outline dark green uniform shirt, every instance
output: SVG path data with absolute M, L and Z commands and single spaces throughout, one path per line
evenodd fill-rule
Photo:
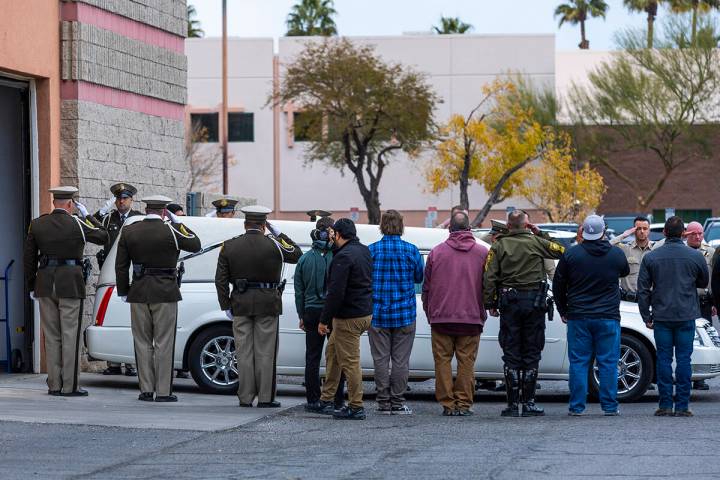
M 180 250 L 197 253 L 201 248 L 200 240 L 191 230 L 183 225 L 164 221 L 158 216 L 151 216 L 143 220 L 124 227 L 118 241 L 117 254 L 115 264 L 118 296 L 127 296 L 128 303 L 165 303 L 176 302 L 182 299 L 175 274 L 170 273 L 162 275 L 148 274 L 135 279 L 130 283 L 130 269 L 131 263 L 136 266 L 141 265 L 147 268 L 172 269 L 176 268 Z
M 220 307 L 224 310 L 231 310 L 234 316 L 274 316 L 282 314 L 282 304 L 281 293 L 276 289 L 249 289 L 242 293 L 233 287 L 232 294 L 229 286 L 236 280 L 244 279 L 249 282 L 266 283 L 280 283 L 283 263 L 296 264 L 302 255 L 300 247 L 286 235 L 280 234 L 277 239 L 271 235 L 264 235 L 260 230 L 249 230 L 245 234 L 225 242 L 219 254 L 215 282 Z
M 142 215 L 142 213 L 136 210 L 131 210 L 126 214 L 124 219 L 117 210 L 114 210 L 103 216 L 99 211 L 94 214 L 94 216 L 108 233 L 108 239 L 104 246 L 105 253 L 108 254 L 119 234 L 121 228 L 127 218 L 138 215 Z
M 508 233 L 498 237 L 491 247 L 486 261 L 484 279 L 484 302 L 487 308 L 497 308 L 498 292 L 501 287 L 524 289 L 537 289 L 545 278 L 545 269 L 543 259 L 559 259 L 565 250 L 562 246 L 527 230 L 512 230 Z
M 34 291 L 34 295 L 39 298 L 52 296 L 53 291 L 58 298 L 85 298 L 86 292 L 81 265 L 48 266 L 38 269 L 38 262 L 42 256 L 53 259 L 72 260 L 82 260 L 86 241 L 102 246 L 107 240 L 107 233 L 94 218 L 89 216 L 84 219 L 68 214 L 65 210 L 55 209 L 52 213 L 38 217 L 31 222 L 25 244 L 24 253 L 24 267 L 28 291 Z

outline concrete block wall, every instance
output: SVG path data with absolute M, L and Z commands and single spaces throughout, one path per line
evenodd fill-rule
M 110 196 L 109 186 L 118 182 L 128 182 L 139 188 L 134 208 L 142 211 L 144 207 L 140 200 L 144 195 L 163 194 L 184 204 L 187 188 L 188 170 L 185 158 L 184 131 L 184 107 L 187 96 L 187 61 L 184 51 L 184 38 L 187 31 L 186 0 L 62 0 L 61 19 L 61 182 L 79 187 L 82 202 L 93 212 L 97 211 Z M 88 299 L 85 303 L 85 322 L 91 324 L 95 280 L 90 280 L 88 287 Z M 93 260 L 98 248 L 89 246 L 85 253 Z

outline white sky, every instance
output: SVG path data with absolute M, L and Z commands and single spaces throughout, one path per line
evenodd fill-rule
M 580 38 L 579 27 L 565 24 L 560 30 L 553 16 L 554 8 L 564 0 L 335 0 L 335 7 L 339 14 L 335 18 L 340 34 L 350 36 L 371 35 L 397 35 L 407 32 L 429 31 L 441 16 L 458 16 L 475 27 L 472 33 L 479 34 L 556 33 L 558 50 L 576 49 Z M 288 13 L 297 0 L 228 0 L 228 28 L 230 36 L 253 37 L 280 37 L 286 32 L 285 21 Z M 643 14 L 631 14 L 623 6 L 622 0 L 607 0 L 610 7 L 606 19 L 590 19 L 587 25 L 587 33 L 592 49 L 605 50 L 614 48 L 613 36 L 615 32 L 627 27 L 641 27 L 647 24 Z M 198 10 L 198 17 L 207 36 L 221 36 L 221 0 L 187 0 Z M 659 14 L 658 21 L 668 15 L 663 9 Z

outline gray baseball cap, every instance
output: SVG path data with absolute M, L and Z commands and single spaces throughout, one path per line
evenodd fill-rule
M 597 240 L 603 237 L 605 227 L 605 223 L 603 217 L 596 215 L 589 215 L 584 221 L 582 226 L 583 230 L 582 235 L 583 239 L 588 240 Z

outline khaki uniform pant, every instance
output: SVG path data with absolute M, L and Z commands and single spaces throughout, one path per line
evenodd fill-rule
M 131 327 L 134 341 L 135 359 L 141 392 L 150 393 L 154 392 L 158 396 L 167 396 L 172 394 L 172 386 L 174 366 L 174 357 L 177 317 L 177 303 L 172 301 L 167 303 L 131 303 Z
M 344 319 L 333 319 L 332 326 L 333 330 L 326 348 L 326 377 L 320 400 L 328 402 L 333 401 L 337 390 L 341 374 L 344 373 L 347 383 L 349 406 L 355 408 L 363 407 L 363 395 L 362 372 L 360 361 L 360 336 L 371 327 L 372 316 Z
M 62 390 L 63 394 L 78 390 L 80 339 L 82 325 L 80 320 L 82 299 L 58 298 L 54 295 L 50 297 L 42 297 L 38 298 L 42 329 L 44 333 L 44 338 L 48 376 L 47 382 L 49 390 L 54 391 Z
M 435 366 L 436 399 L 445 408 L 462 410 L 469 409 L 473 404 L 475 388 L 474 367 L 479 345 L 480 335 L 472 336 L 453 336 L 445 335 L 432 331 L 432 348 Z M 451 363 L 454 355 L 457 360 L 457 371 L 455 380 L 453 382 L 452 367 Z
M 259 403 L 274 402 L 276 393 L 276 362 L 278 346 L 279 316 L 236 316 L 233 320 L 233 328 L 238 374 L 238 398 L 241 403 L 251 404 L 257 396 Z

